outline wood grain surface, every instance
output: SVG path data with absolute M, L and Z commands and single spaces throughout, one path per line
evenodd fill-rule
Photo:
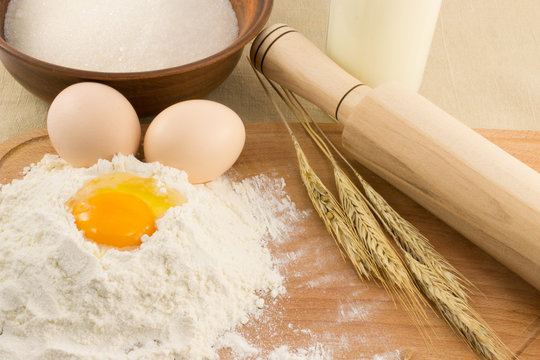
M 343 261 L 336 246 L 312 208 L 299 177 L 295 153 L 288 135 L 281 124 L 269 123 L 246 123 L 247 137 L 246 147 L 230 175 L 241 178 L 262 174 L 284 178 L 287 192 L 300 210 L 308 210 L 309 214 L 303 222 L 297 225 L 289 241 L 270 245 L 284 275 L 287 294 L 276 302 L 268 301 L 268 307 L 261 319 L 253 319 L 241 330 L 254 345 L 269 350 L 281 345 L 288 345 L 294 348 L 310 346 L 318 342 L 331 352 L 334 359 L 397 359 L 408 350 L 413 350 L 413 359 L 476 359 L 475 355 L 456 337 L 441 318 L 429 310 L 428 325 L 431 342 L 426 342 L 414 326 L 404 310 L 397 306 L 385 292 L 374 283 L 366 283 L 359 281 L 350 263 Z M 476 309 L 497 332 L 510 349 L 520 354 L 520 360 L 540 359 L 540 293 L 505 267 L 394 188 L 356 163 L 360 172 L 385 198 L 399 213 L 421 230 L 438 250 L 479 289 L 472 294 L 472 301 Z M 17 136 L 0 145 L 0 183 L 6 183 L 21 176 L 24 167 L 40 159 L 44 153 L 53 151 L 44 128 Z M 540 133 L 532 131 L 483 130 L 479 132 L 536 170 L 540 171 Z M 294 129 L 314 169 L 328 186 L 333 190 L 331 167 L 295 123 Z M 323 124 L 323 128 L 336 143 L 340 143 L 342 127 L 338 125 Z M 235 358 L 224 351 L 222 358 Z

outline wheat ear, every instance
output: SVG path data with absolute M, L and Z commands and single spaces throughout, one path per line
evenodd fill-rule
M 380 278 L 379 270 L 369 255 L 368 251 L 363 245 L 356 233 L 353 225 L 347 217 L 336 198 L 332 194 L 316 174 L 310 165 L 294 134 L 273 98 L 271 96 L 266 86 L 257 72 L 253 69 L 258 79 L 266 94 L 272 102 L 289 133 L 293 142 L 299 163 L 300 175 L 309 197 L 316 211 L 323 221 L 327 230 L 331 235 L 340 248 L 340 251 L 344 252 L 351 261 L 359 277 L 366 279 Z
M 386 230 L 405 252 L 420 263 L 429 267 L 433 273 L 445 281 L 448 287 L 454 295 L 463 300 L 468 300 L 468 294 L 464 288 L 464 284 L 471 285 L 471 283 L 467 280 L 433 248 L 426 237 L 420 233 L 418 229 L 398 214 L 386 201 L 382 196 L 373 189 L 358 173 L 357 176 L 370 202 L 376 210 L 380 217 L 382 223 Z
M 472 284 L 461 275 L 434 249 L 426 238 L 411 224 L 400 216 L 371 186 L 353 167 L 326 136 L 312 118 L 308 117 L 311 123 L 317 128 L 318 132 L 342 158 L 352 170 L 360 182 L 369 200 L 370 207 L 379 218 L 385 229 L 397 243 L 398 247 L 402 249 L 407 267 L 421 290 L 460 338 L 477 354 L 484 359 L 494 360 L 511 358 L 511 353 L 485 321 L 473 309 L 469 303 L 469 298 L 463 286 Z
M 468 295 L 463 286 L 475 286 L 462 275 L 443 257 L 431 246 L 428 239 L 423 236 L 416 227 L 399 215 L 386 201 L 356 170 L 352 165 L 330 140 L 318 125 L 311 117 L 300 103 L 292 92 L 285 90 L 296 102 L 309 121 L 308 125 L 312 125 L 320 136 L 318 142 L 324 141 L 331 146 L 335 153 L 339 155 L 358 180 L 365 194 L 362 198 L 366 199 L 367 204 L 380 221 L 383 227 L 393 239 L 401 248 L 423 264 L 429 265 L 441 278 L 445 279 L 455 295 L 464 300 L 468 299 Z
M 334 176 L 341 204 L 347 215 L 354 225 L 359 237 L 364 243 L 380 272 L 381 276 L 378 280 L 389 293 L 398 297 L 399 301 L 403 304 L 427 339 L 427 336 L 420 325 L 422 321 L 427 319 L 424 309 L 426 303 L 422 295 L 413 281 L 405 265 L 399 255 L 390 242 L 368 206 L 368 201 L 335 160 L 325 141 L 317 134 L 311 126 L 313 120 L 297 99 L 289 90 L 282 88 L 286 98 L 284 100 L 309 135 L 331 162 L 334 169 Z
M 405 254 L 406 261 L 417 282 L 425 295 L 431 302 L 458 336 L 478 355 L 483 359 L 496 360 L 511 359 L 512 357 L 508 349 L 485 322 L 472 308 L 466 299 L 459 298 L 448 285 L 446 281 L 433 272 L 431 268 L 421 263 L 406 252 Z

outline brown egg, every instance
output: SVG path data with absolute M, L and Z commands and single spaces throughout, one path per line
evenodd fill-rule
M 191 183 L 203 183 L 216 179 L 233 165 L 242 151 L 245 141 L 245 128 L 239 116 L 233 111 L 224 105 L 209 100 L 189 100 L 172 105 L 157 115 L 148 128 L 144 141 L 144 150 L 146 161 L 158 161 L 168 166 L 172 166 L 185 171 Z
M 87 82 L 82 82 L 70 86 L 59 93 L 50 106 L 47 117 L 47 128 L 52 145 L 60 156 L 75 167 L 87 167 L 93 165 L 100 159 L 110 159 L 116 154 L 121 153 L 127 155 L 136 153 L 140 142 L 141 130 L 138 117 L 134 109 L 127 99 L 119 92 L 111 87 L 99 83 Z

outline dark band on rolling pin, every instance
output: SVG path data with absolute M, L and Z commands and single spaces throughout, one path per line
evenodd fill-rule
M 341 105 L 346 96 L 350 94 L 353 90 L 359 87 L 365 85 L 362 83 L 358 83 L 360 84 L 357 84 L 348 90 L 342 97 L 338 103 L 338 104 L 335 111 L 335 119 L 338 120 L 338 112 Z
M 264 53 L 261 60 L 260 67 L 260 71 L 263 75 L 264 73 L 263 68 L 263 64 L 266 56 L 269 50 L 274 43 L 283 36 L 289 33 L 296 32 L 298 31 L 294 29 L 291 29 L 281 34 L 277 37 L 269 44 Z
M 273 33 L 279 29 L 284 28 L 282 27 L 286 27 L 289 25 L 284 24 L 280 26 L 279 26 L 264 36 L 264 37 L 260 42 L 253 56 L 253 60 L 255 67 L 256 65 L 256 61 L 258 53 L 261 47 L 268 37 Z

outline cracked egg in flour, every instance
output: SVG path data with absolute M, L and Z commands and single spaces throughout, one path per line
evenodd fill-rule
M 180 192 L 168 188 L 153 178 L 145 178 L 124 172 L 118 172 L 100 176 L 89 181 L 68 201 L 69 209 L 74 216 L 77 228 L 83 232 L 85 238 L 101 245 L 119 248 L 132 248 L 141 244 L 141 239 L 144 235 L 151 236 L 156 230 L 155 221 L 163 215 L 170 207 L 180 205 L 188 201 Z

